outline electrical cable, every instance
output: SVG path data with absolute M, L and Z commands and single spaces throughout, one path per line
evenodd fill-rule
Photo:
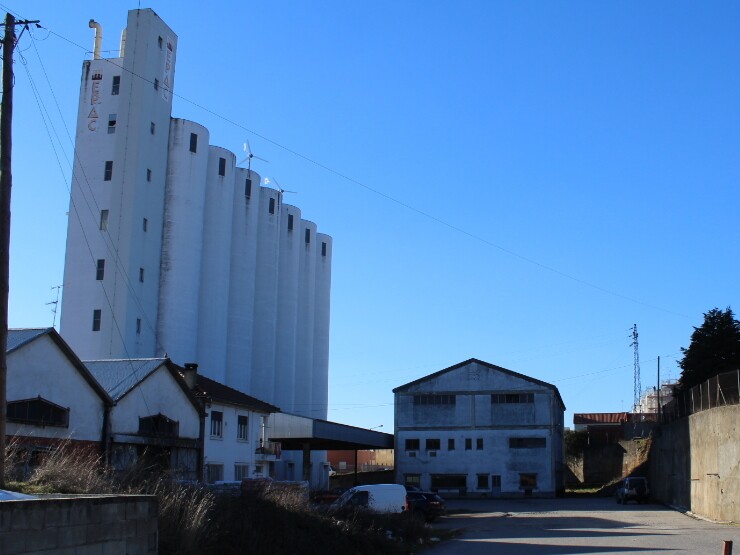
M 295 150 L 199 103 L 168 89 L 171 95 L 207 113 L 276 147 L 345 181 L 362 188 L 438 224 L 478 242 L 498 250 L 510 256 L 571 281 L 614 297 L 655 310 L 684 318 L 690 318 L 684 314 L 628 296 L 570 274 L 526 256 L 487 239 L 401 200 Z M 46 27 L 42 27 L 55 36 L 84 51 L 89 52 L 86 48 Z M 124 68 L 110 59 L 102 59 L 115 66 L 148 83 L 153 83 L 153 81 Z

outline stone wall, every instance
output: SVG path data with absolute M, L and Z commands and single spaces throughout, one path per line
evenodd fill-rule
M 650 457 L 650 466 L 653 494 L 655 498 L 667 503 L 681 506 L 693 512 L 716 520 L 740 522 L 740 405 L 714 408 L 694 414 L 663 426 L 654 442 Z
M 158 549 L 158 505 L 156 496 L 133 495 L 129 496 L 92 496 L 5 501 L 0 502 L 0 551 L 4 555 L 34 554 L 39 555 L 64 555 L 109 554 L 147 555 L 156 554 Z
M 566 461 L 569 472 L 566 472 L 566 483 L 567 487 L 592 486 L 600 486 L 639 471 L 640 466 L 646 462 L 650 445 L 650 439 L 635 438 L 637 439 L 622 440 L 610 445 L 586 446 L 579 458 L 573 457 Z

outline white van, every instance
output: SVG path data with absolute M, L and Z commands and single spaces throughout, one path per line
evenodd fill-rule
M 344 508 L 360 508 L 370 510 L 381 513 L 401 513 L 406 512 L 408 507 L 406 496 L 406 490 L 404 486 L 397 484 L 375 484 L 371 485 L 364 485 L 352 487 L 341 495 L 331 506 L 331 510 L 334 511 Z

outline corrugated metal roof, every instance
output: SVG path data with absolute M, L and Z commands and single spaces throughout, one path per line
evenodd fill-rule
M 114 401 L 118 401 L 139 383 L 167 361 L 163 358 L 155 358 L 153 359 L 119 359 L 88 361 L 82 361 L 90 372 L 111 397 Z
M 617 413 L 578 413 L 574 414 L 574 424 L 620 424 L 629 421 L 629 413 L 625 412 L 619 412 Z
M 8 329 L 6 354 L 44 334 L 48 333 L 51 328 L 27 328 L 23 329 Z

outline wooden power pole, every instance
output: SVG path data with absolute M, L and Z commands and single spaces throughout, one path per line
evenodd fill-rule
M 7 12 L 5 20 L 5 30 L 2 42 L 2 94 L 0 118 L 0 489 L 4 489 L 5 478 L 6 425 L 7 403 L 7 357 L 9 270 L 10 223 L 10 214 L 12 179 L 11 168 L 13 89 L 13 55 L 16 42 L 15 25 L 27 25 L 38 21 L 16 21 L 14 16 Z
M 13 78 L 13 52 L 15 45 L 15 17 L 8 13 L 5 20 L 5 32 L 2 42 L 2 56 L 3 60 L 2 83 L 3 88 L 0 117 L 0 489 L 4 489 L 6 438 L 7 386 L 7 363 L 8 307 L 9 281 L 10 208 L 12 179 L 11 169 Z

